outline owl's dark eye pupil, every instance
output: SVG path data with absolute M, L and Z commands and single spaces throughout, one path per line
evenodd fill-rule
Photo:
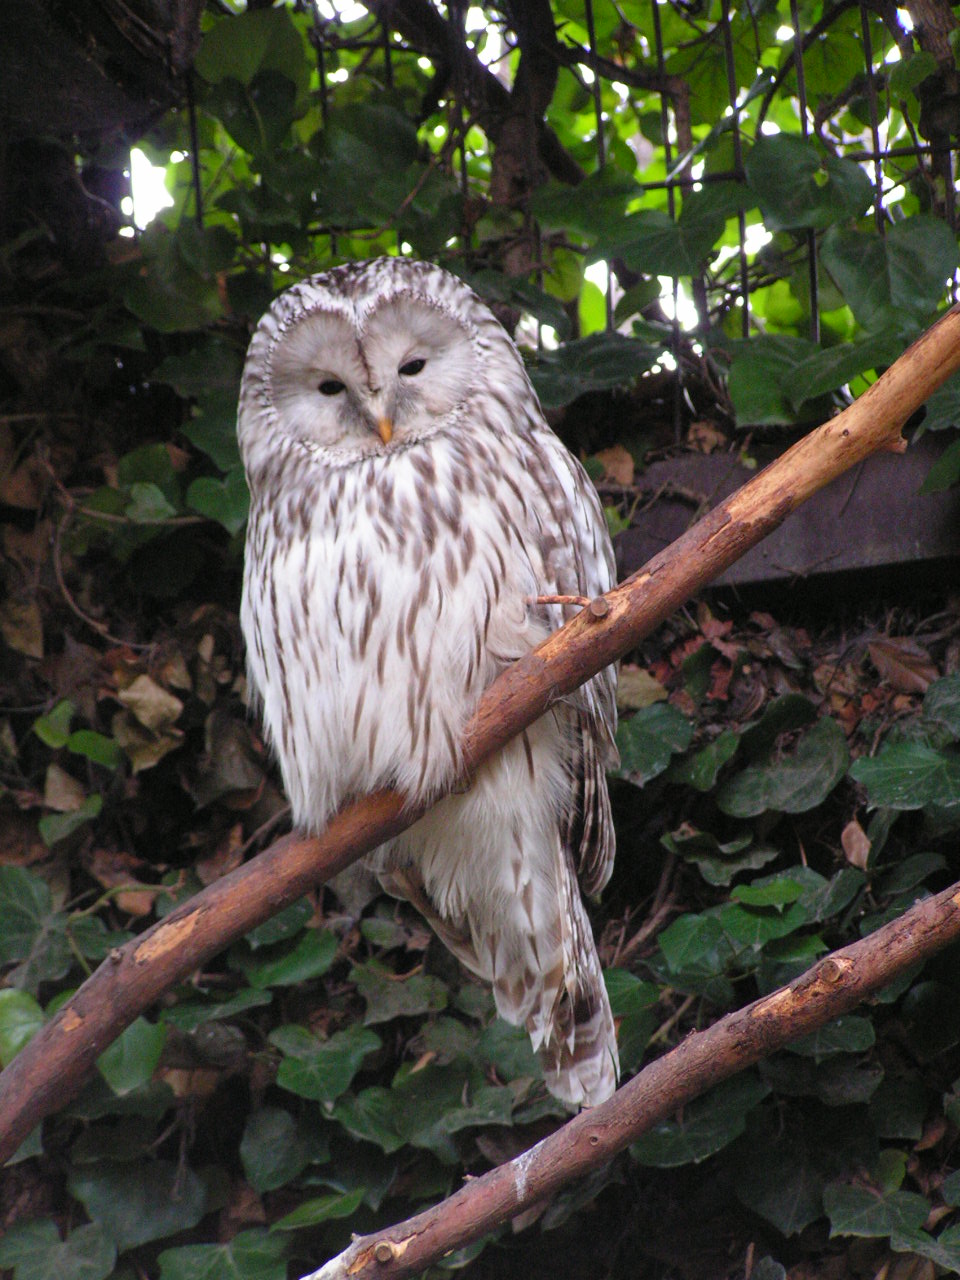
M 321 394 L 328 396 L 335 396 L 345 389 L 345 384 L 338 380 L 332 379 L 326 379 L 320 383 L 318 388 Z
M 426 365 L 426 359 L 418 358 L 409 361 L 399 367 L 399 371 L 401 375 L 408 376 L 414 376 L 420 373 Z

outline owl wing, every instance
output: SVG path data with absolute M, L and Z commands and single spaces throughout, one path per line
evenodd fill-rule
M 535 434 L 535 446 L 542 464 L 534 470 L 546 502 L 541 518 L 540 540 L 543 551 L 543 594 L 573 594 L 592 598 L 609 590 L 616 582 L 615 560 L 603 511 L 595 488 L 581 465 L 547 427 Z M 573 721 L 572 729 L 580 745 L 580 766 L 574 780 L 576 795 L 561 833 L 566 848 L 572 853 L 583 889 L 588 894 L 598 893 L 609 880 L 613 867 L 615 839 L 605 774 L 619 759 L 615 743 L 617 667 L 612 664 L 590 679 L 570 697 L 568 704 Z M 558 627 L 577 610 L 573 606 L 547 606 L 552 627 Z

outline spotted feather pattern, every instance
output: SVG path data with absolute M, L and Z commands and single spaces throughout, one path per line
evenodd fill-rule
M 546 424 L 516 348 L 490 311 L 460 280 L 430 264 L 381 258 L 310 277 L 279 297 L 254 334 L 245 368 L 237 427 L 251 494 L 241 619 L 247 644 L 249 677 L 280 764 L 297 826 L 315 832 L 348 800 L 384 785 L 427 799 L 447 790 L 461 777 L 461 733 L 482 692 L 505 666 L 531 649 L 571 614 L 570 606 L 537 604 L 537 595 L 601 593 L 614 582 L 613 557 L 602 511 L 589 479 Z M 464 965 L 492 986 L 499 1014 L 528 1029 L 551 1091 L 570 1105 L 596 1104 L 613 1092 L 618 1070 L 615 1030 L 577 877 L 591 895 L 604 887 L 612 868 L 615 843 L 604 771 L 615 758 L 615 670 L 608 669 L 546 714 L 406 832 L 377 851 L 369 861 L 387 890 L 414 903 Z

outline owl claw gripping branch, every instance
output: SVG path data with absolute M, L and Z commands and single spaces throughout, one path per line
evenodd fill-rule
M 614 584 L 613 556 L 600 504 L 586 474 L 546 425 L 516 347 L 487 307 L 459 279 L 428 263 L 382 258 L 337 268 L 305 280 L 278 297 L 252 338 L 243 378 L 237 429 L 251 493 L 242 610 L 250 677 L 299 827 L 316 832 L 346 800 L 386 785 L 421 799 L 442 793 L 460 775 L 459 740 L 480 695 L 502 669 L 535 646 L 575 608 L 561 598 L 599 596 Z M 597 1104 L 614 1091 L 618 1069 L 615 1030 L 581 890 L 593 895 L 610 879 L 615 845 L 604 769 L 615 759 L 615 672 L 611 667 L 557 705 L 480 769 L 469 791 L 447 796 L 414 825 L 368 859 L 386 890 L 412 902 L 466 967 L 492 986 L 499 1014 L 529 1031 L 551 1092 L 570 1106 Z

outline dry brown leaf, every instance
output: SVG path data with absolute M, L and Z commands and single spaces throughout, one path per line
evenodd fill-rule
M 0 634 L 9 647 L 31 658 L 42 659 L 44 651 L 42 615 L 36 599 L 32 597 L 22 598 L 8 596 L 0 605 Z
M 116 894 L 114 900 L 119 909 L 128 915 L 140 917 L 150 914 L 159 890 L 140 882 L 133 868 L 142 865 L 140 860 L 129 854 L 103 849 L 95 849 L 84 861 L 85 869 L 104 888 L 110 890 L 123 886 L 122 891 Z
M 855 819 L 847 823 L 841 834 L 841 843 L 847 862 L 861 870 L 865 870 L 871 849 L 871 843 L 859 822 Z
M 712 421 L 704 419 L 692 422 L 687 432 L 686 441 L 690 448 L 704 454 L 709 454 L 726 445 L 726 436 Z
M 177 1099 L 201 1099 L 211 1097 L 221 1082 L 224 1074 L 222 1070 L 207 1068 L 186 1069 L 182 1068 L 166 1068 L 157 1072 L 156 1077 L 168 1085 Z
M 51 763 L 46 770 L 43 802 L 45 807 L 61 812 L 74 812 L 80 809 L 86 799 L 86 792 L 81 783 L 55 763 Z
M 667 698 L 667 691 L 661 683 L 645 669 L 631 664 L 621 665 L 617 694 L 617 706 L 621 711 L 641 709 Z
M 50 857 L 50 851 L 39 835 L 35 818 L 25 813 L 5 807 L 0 827 L 0 865 L 9 866 L 29 866 Z
M 618 444 L 599 451 L 594 455 L 602 464 L 604 468 L 603 478 L 616 484 L 628 487 L 633 483 L 635 468 L 634 458 L 624 446 Z
M 239 866 L 243 858 L 244 839 L 242 823 L 235 823 L 218 843 L 212 853 L 198 860 L 195 864 L 195 871 L 202 884 L 207 885 Z
M 158 733 L 168 729 L 175 723 L 183 709 L 183 702 L 161 686 L 148 675 L 142 673 L 117 694 L 118 700 L 133 713 L 139 723 L 148 729 Z
M 112 718 L 111 731 L 113 736 L 129 758 L 134 774 L 153 767 L 168 754 L 182 744 L 183 732 L 173 727 L 161 733 L 153 733 L 138 722 L 130 711 L 121 710 Z
M 902 693 L 924 693 L 932 682 L 939 677 L 939 670 L 923 647 L 908 638 L 898 637 L 880 637 L 868 643 L 868 653 L 880 677 L 893 689 Z

